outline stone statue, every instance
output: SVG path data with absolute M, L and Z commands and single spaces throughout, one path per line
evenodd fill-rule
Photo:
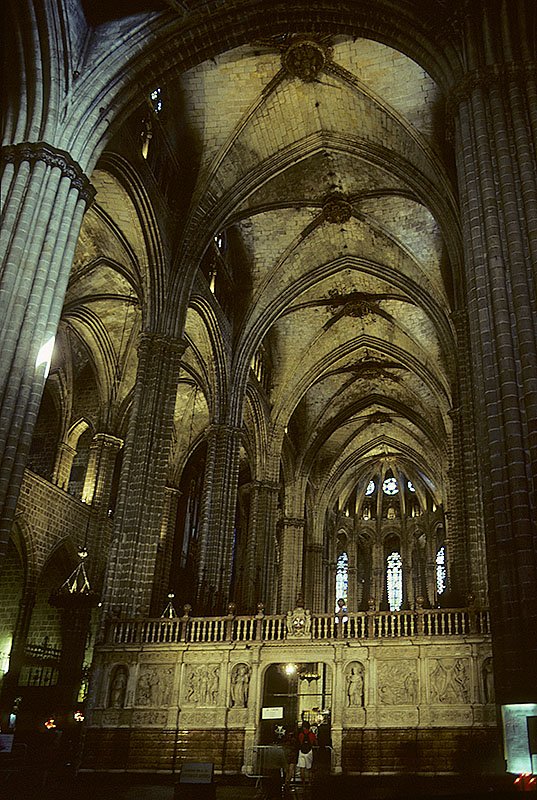
M 232 707 L 239 707 L 243 708 L 247 706 L 249 689 L 250 674 L 249 667 L 244 664 L 240 664 L 235 667 L 231 680 L 231 688 L 230 692 L 231 704 Z
M 363 669 L 361 664 L 356 663 L 356 664 L 352 666 L 347 677 L 347 705 L 350 707 L 363 707 L 363 692 L 364 688 Z
M 112 708 L 124 708 L 128 675 L 126 668 L 122 666 L 118 666 L 115 670 L 112 682 L 110 687 L 109 700 L 108 706 Z
M 490 658 L 486 658 L 483 664 L 482 670 L 484 697 L 485 703 L 493 703 L 495 699 L 494 682 L 492 659 Z

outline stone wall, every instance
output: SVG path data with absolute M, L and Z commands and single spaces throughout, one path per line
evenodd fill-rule
M 217 771 L 236 772 L 252 770 L 252 748 L 258 743 L 265 676 L 270 664 L 317 663 L 330 669 L 328 705 L 331 711 L 332 763 L 333 772 L 459 772 L 468 769 L 488 771 L 497 752 L 497 732 L 490 671 L 490 642 L 487 634 L 445 637 L 415 637 L 404 641 L 374 640 L 366 641 L 238 642 L 125 645 L 100 645 L 96 650 L 88 713 L 88 733 L 83 765 L 88 769 L 177 770 L 183 760 L 212 760 Z

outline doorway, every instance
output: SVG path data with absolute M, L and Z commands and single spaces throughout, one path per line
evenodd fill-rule
M 290 662 L 271 664 L 265 672 L 261 715 L 259 744 L 266 745 L 282 738 L 289 731 L 295 732 L 303 721 L 308 721 L 318 738 L 320 745 L 329 745 L 330 741 L 332 674 L 330 666 L 321 662 Z

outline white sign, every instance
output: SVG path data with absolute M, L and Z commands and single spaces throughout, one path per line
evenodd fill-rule
M 537 704 L 513 704 L 501 706 L 504 737 L 504 754 L 507 772 L 517 774 L 532 772 L 532 762 L 530 750 L 529 736 L 527 718 L 537 715 Z
M 266 707 L 262 709 L 262 719 L 266 720 L 267 719 L 283 719 L 284 711 L 283 707 Z

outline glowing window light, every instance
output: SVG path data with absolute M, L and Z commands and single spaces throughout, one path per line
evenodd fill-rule
M 157 88 L 153 90 L 150 94 L 150 99 L 152 107 L 155 113 L 159 114 L 163 107 L 162 98 L 161 88 L 157 86 Z
M 346 607 L 347 602 L 348 584 L 348 554 L 344 552 L 339 555 L 337 560 L 335 582 L 335 593 L 336 597 L 335 608 L 336 614 L 340 610 L 337 601 L 342 598 Z
M 410 480 L 407 481 L 407 486 L 410 492 L 415 492 L 415 488 Z
M 446 590 L 446 577 L 445 554 L 445 548 L 443 545 L 438 551 L 436 557 L 436 579 L 437 593 L 440 595 Z
M 372 480 L 370 480 L 367 486 L 365 493 L 366 496 L 369 496 L 374 493 L 376 487 L 375 486 L 375 482 Z
M 397 481 L 395 477 L 389 477 L 384 480 L 382 486 L 383 492 L 387 495 L 393 495 L 397 494 L 399 490 L 398 488 Z
M 36 358 L 36 369 L 45 366 L 45 379 L 48 375 L 55 343 L 55 336 L 51 336 L 41 347 Z
M 393 551 L 387 558 L 387 590 L 389 607 L 391 611 L 399 611 L 402 604 L 402 591 L 403 587 L 402 574 L 402 560 L 399 552 Z

